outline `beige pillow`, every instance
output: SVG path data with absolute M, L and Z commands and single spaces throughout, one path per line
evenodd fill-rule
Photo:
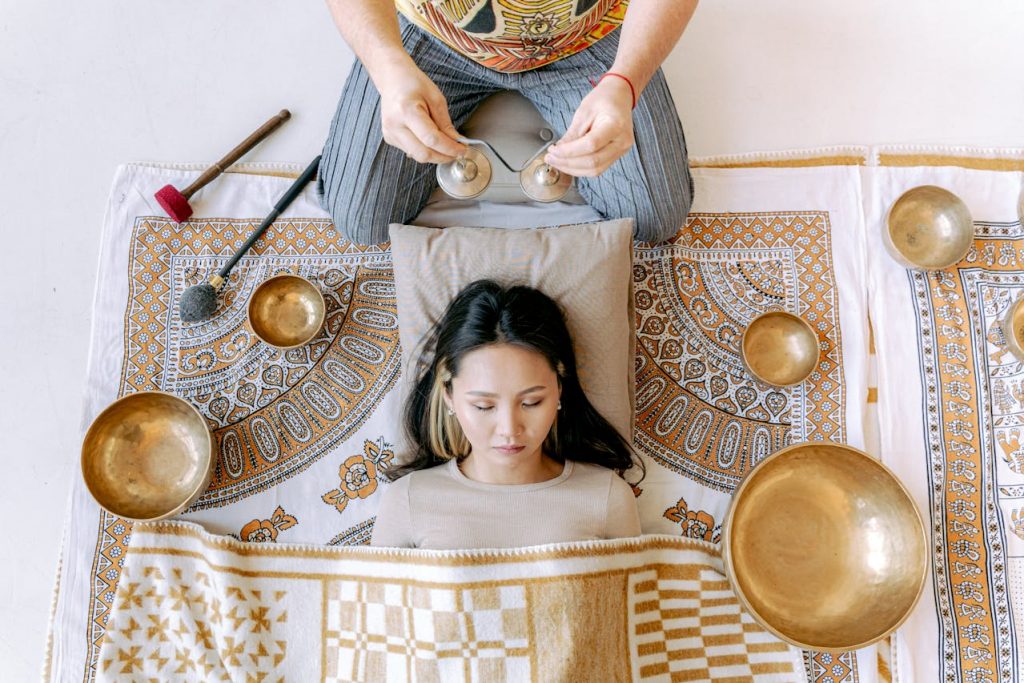
M 483 277 L 505 284 L 529 284 L 557 301 L 565 313 L 577 357 L 578 371 L 583 389 L 595 408 L 631 443 L 634 408 L 635 323 L 632 294 L 633 219 L 628 219 L 526 230 L 455 227 L 440 229 L 391 224 L 390 231 L 397 295 L 400 340 L 403 349 L 402 380 L 403 405 L 414 384 L 416 356 L 424 336 L 441 317 L 451 300 L 464 286 Z

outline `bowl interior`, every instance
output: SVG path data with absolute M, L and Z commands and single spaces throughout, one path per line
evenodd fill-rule
M 920 186 L 907 191 L 897 199 L 890 210 L 887 223 L 888 239 L 892 247 L 905 260 L 915 267 L 932 270 L 946 268 L 962 260 L 967 254 L 973 242 L 974 230 L 972 219 L 965 203 L 953 193 L 935 186 Z
M 325 304 L 322 295 L 314 284 L 302 277 L 293 275 L 281 275 L 269 279 L 258 286 L 251 296 L 248 311 L 250 323 L 256 335 L 270 345 L 281 348 L 292 348 L 308 342 L 319 332 L 325 317 Z
M 885 636 L 909 614 L 922 588 L 927 561 L 924 530 L 916 508 L 894 476 L 867 455 L 838 445 L 806 444 L 781 451 L 758 466 L 738 490 L 727 525 L 728 570 L 738 593 L 758 621 L 790 642 L 809 649 L 840 650 L 858 648 Z
M 165 394 L 145 392 L 130 395 L 114 403 L 98 416 L 87 432 L 82 451 L 83 476 L 90 491 L 99 503 L 113 514 L 133 520 L 153 520 L 172 514 L 204 489 L 208 482 L 212 459 L 212 444 L 210 434 L 203 418 L 184 400 Z
M 751 322 L 745 331 L 742 340 L 743 358 L 748 368 L 758 379 L 776 386 L 786 386 L 800 383 L 808 377 L 817 365 L 819 356 L 819 339 L 807 323 L 797 316 L 779 311 L 761 315 Z

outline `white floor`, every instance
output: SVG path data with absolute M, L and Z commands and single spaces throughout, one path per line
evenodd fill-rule
M 324 3 L 281 0 L 96 0 L 86 3 L 0 0 L 0 337 L 0 375 L 9 384 L 0 401 L 0 442 L 9 473 L 1 477 L 0 518 L 4 532 L 0 584 L 0 677 L 5 681 L 35 680 L 41 668 L 58 547 L 67 494 L 78 467 L 81 392 L 85 368 L 98 233 L 110 181 L 117 164 L 133 160 L 213 161 L 282 106 L 291 109 L 294 119 L 247 158 L 254 160 L 305 162 L 318 153 L 352 56 L 335 31 Z M 777 1 L 704 0 L 684 38 L 665 66 L 694 156 L 839 144 L 931 143 L 1024 148 L 1024 5 L 1017 0 Z

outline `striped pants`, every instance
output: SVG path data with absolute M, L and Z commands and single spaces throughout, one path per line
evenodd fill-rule
M 383 141 L 380 116 L 380 97 L 362 64 L 357 60 L 346 82 L 323 151 L 317 184 L 321 203 L 343 235 L 358 244 L 377 244 L 388 239 L 388 223 L 409 223 L 420 212 L 437 185 L 434 164 L 420 164 Z M 682 225 L 693 201 L 693 185 L 688 166 L 683 130 L 663 74 L 659 68 L 641 95 L 633 113 L 635 145 L 600 176 L 576 178 L 577 189 L 586 202 L 606 218 L 633 217 L 636 221 L 635 239 L 656 243 L 672 237 Z M 517 91 L 529 99 L 560 138 L 566 131 L 579 103 L 614 60 L 618 42 L 617 30 L 580 52 L 534 70 L 508 74 L 488 69 L 455 52 L 437 39 L 400 17 L 402 43 L 415 62 L 445 95 L 453 124 L 458 129 L 487 96 L 503 90 Z

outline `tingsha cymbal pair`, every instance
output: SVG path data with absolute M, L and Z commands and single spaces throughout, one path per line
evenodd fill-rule
M 438 165 L 436 171 L 437 180 L 441 188 L 450 196 L 461 199 L 472 199 L 483 193 L 491 183 L 492 169 L 489 158 L 473 145 L 486 147 L 510 172 L 519 174 L 520 187 L 529 199 L 541 202 L 554 202 L 564 197 L 572 184 L 572 176 L 561 172 L 543 161 L 543 155 L 554 142 L 549 139 L 521 168 L 514 168 L 487 141 L 463 137 L 457 139 L 467 146 L 466 153 L 453 161 Z

